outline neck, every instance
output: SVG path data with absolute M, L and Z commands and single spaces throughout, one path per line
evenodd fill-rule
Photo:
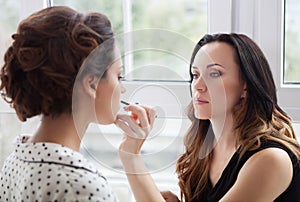
M 225 150 L 232 149 L 236 149 L 236 136 L 233 129 L 234 127 L 233 123 L 233 119 L 232 114 L 221 119 L 211 119 L 211 122 L 212 126 L 216 139 L 216 148 L 225 149 Z
M 43 116 L 41 123 L 41 124 L 38 129 L 34 135 L 30 140 L 32 142 L 48 142 L 60 144 L 70 148 L 79 152 L 81 140 L 83 136 L 88 125 L 87 123 L 85 124 L 81 123 L 81 124 L 75 123 L 72 114 L 63 114 L 57 117 Z

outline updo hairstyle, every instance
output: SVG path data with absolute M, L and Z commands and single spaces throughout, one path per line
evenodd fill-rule
M 4 64 L 1 70 L 1 83 L 0 88 L 2 97 L 12 105 L 21 121 L 26 121 L 26 119 L 40 114 L 55 116 L 65 113 L 70 113 L 72 105 L 72 96 L 73 86 L 77 75 L 83 62 L 92 51 L 106 40 L 112 39 L 113 35 L 111 24 L 109 20 L 105 15 L 98 13 L 81 14 L 70 8 L 61 6 L 57 7 L 49 7 L 33 14 L 21 22 L 16 33 L 12 35 L 13 42 L 4 55 Z M 104 72 L 103 68 L 108 67 L 99 67 L 90 70 L 96 73 L 99 71 Z

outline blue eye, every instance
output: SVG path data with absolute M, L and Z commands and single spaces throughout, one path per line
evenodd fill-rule
M 221 76 L 221 72 L 217 71 L 213 71 L 215 72 L 211 72 L 209 75 L 212 77 L 217 77 Z

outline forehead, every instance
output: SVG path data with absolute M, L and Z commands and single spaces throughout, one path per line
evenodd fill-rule
M 193 65 L 194 66 L 198 68 L 202 67 L 206 67 L 207 65 L 216 63 L 228 68 L 233 66 L 237 66 L 236 62 L 235 61 L 235 55 L 233 47 L 223 42 L 211 42 L 201 47 L 199 51 L 197 53 L 194 60 Z

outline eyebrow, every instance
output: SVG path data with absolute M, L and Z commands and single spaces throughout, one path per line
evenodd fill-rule
M 209 68 L 213 66 L 219 66 L 223 68 L 226 68 L 222 65 L 217 63 L 212 63 L 214 64 L 210 64 L 205 67 Z
M 208 68 L 215 66 L 219 66 L 223 68 L 226 68 L 222 65 L 217 63 L 211 63 L 213 64 L 209 64 L 205 67 Z M 195 66 L 192 66 L 192 69 L 199 69 Z

